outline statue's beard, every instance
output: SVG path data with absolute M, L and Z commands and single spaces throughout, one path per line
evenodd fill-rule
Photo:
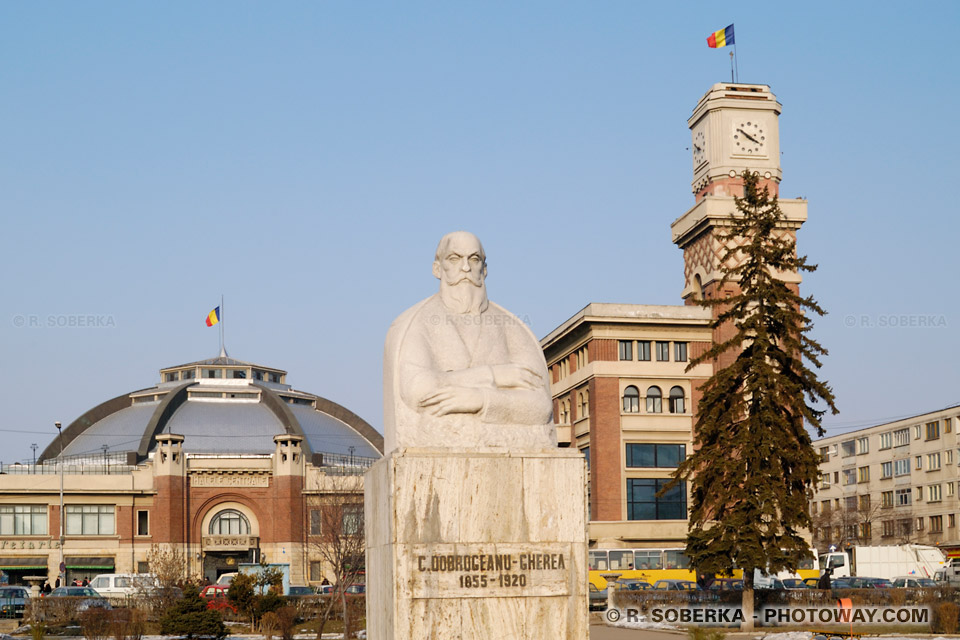
M 465 276 L 462 280 L 454 285 L 441 282 L 440 292 L 442 300 L 447 309 L 454 313 L 463 314 L 478 314 L 486 309 L 487 301 L 485 283 L 481 280 L 479 284 L 473 282 Z

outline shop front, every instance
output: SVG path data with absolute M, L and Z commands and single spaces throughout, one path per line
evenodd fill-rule
M 254 563 L 259 561 L 259 538 L 246 535 L 209 535 L 202 538 L 203 577 L 214 584 L 222 574 L 237 572 L 240 563 Z
M 13 557 L 4 557 L 0 558 L 0 584 L 19 585 L 26 585 L 28 584 L 24 578 L 28 576 L 48 575 L 48 560 L 46 556 L 15 556 Z
M 91 582 L 96 575 L 107 573 L 115 573 L 115 561 L 113 557 L 86 556 L 66 556 L 64 561 L 66 566 L 66 584 L 71 585 L 86 580 Z

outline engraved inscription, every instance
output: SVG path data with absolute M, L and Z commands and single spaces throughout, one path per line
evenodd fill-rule
M 413 598 L 442 598 L 569 595 L 570 545 L 545 543 L 536 545 L 501 544 L 454 545 L 450 544 L 426 545 L 409 545 L 404 558 L 401 576 L 407 574 Z
M 190 476 L 190 482 L 192 486 L 197 487 L 269 487 L 269 476 L 261 474 L 257 475 L 212 474 L 198 474 Z

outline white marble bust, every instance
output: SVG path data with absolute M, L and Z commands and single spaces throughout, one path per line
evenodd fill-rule
M 385 455 L 399 447 L 469 449 L 504 448 L 513 451 L 543 450 L 557 447 L 556 431 L 551 421 L 552 404 L 545 361 L 539 343 L 528 327 L 517 317 L 487 299 L 485 281 L 487 271 L 484 250 L 477 236 L 463 231 L 446 234 L 439 243 L 433 265 L 433 275 L 440 280 L 439 292 L 408 309 L 393 322 L 386 337 L 384 360 Z

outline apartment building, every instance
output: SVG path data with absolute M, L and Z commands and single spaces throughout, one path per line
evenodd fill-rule
M 956 433 L 960 423 L 960 404 L 944 409 L 819 440 L 814 443 L 821 455 L 820 480 L 811 505 L 813 521 L 813 541 L 820 552 L 835 546 L 917 543 L 960 549 L 957 518 L 960 513 L 960 473 L 960 450 Z

